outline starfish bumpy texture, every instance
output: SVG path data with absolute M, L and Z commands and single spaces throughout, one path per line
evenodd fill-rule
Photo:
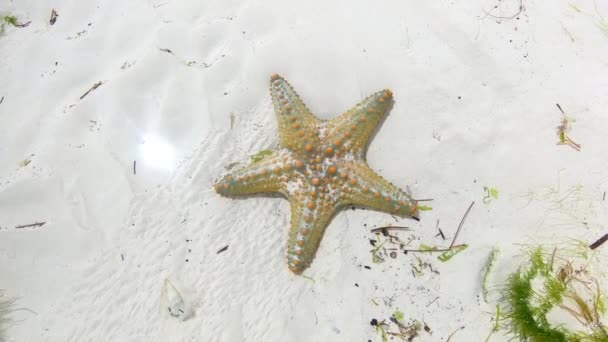
M 319 119 L 310 112 L 287 81 L 278 75 L 272 75 L 270 90 L 279 126 L 279 148 L 263 159 L 223 177 L 215 186 L 216 192 L 231 197 L 263 193 L 280 193 L 289 200 L 291 208 L 291 226 L 287 251 L 287 260 L 290 270 L 299 275 L 311 264 L 327 226 L 335 213 L 348 204 L 358 205 L 389 213 L 418 219 L 418 203 L 409 195 L 375 173 L 366 163 L 365 156 L 367 145 L 373 133 L 392 105 L 392 91 L 382 90 L 370 96 L 341 116 L 328 121 Z

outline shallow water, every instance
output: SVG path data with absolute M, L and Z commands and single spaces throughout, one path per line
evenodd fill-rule
M 406 321 L 424 321 L 432 331 L 419 333 L 418 341 L 444 341 L 455 331 L 451 341 L 481 341 L 491 329 L 495 304 L 480 300 L 483 267 L 492 248 L 500 247 L 502 253 L 490 283 L 496 287 L 519 264 L 520 243 L 556 243 L 568 238 L 592 242 L 605 233 L 607 172 L 604 146 L 608 103 L 608 36 L 601 30 L 602 14 L 608 16 L 608 6 L 600 2 L 529 3 L 517 17 L 519 1 L 422 2 L 410 0 L 380 3 L 346 2 L 139 1 L 119 3 L 19 1 L 0 5 L 0 14 L 13 14 L 28 27 L 7 27 L 0 37 L 0 211 L 0 286 L 26 310 L 16 312 L 6 340 L 16 341 L 382 341 L 369 321 L 387 319 L 400 310 Z M 270 74 L 279 73 L 291 83 L 311 111 L 322 119 L 332 119 L 376 91 L 390 87 L 396 102 L 367 149 L 367 161 L 374 170 L 401 189 L 409 189 L 416 198 L 432 198 L 432 210 L 422 212 L 420 223 L 361 208 L 344 210 L 331 220 L 312 266 L 301 276 L 292 275 L 285 261 L 290 215 L 289 203 L 280 197 L 258 197 L 235 200 L 218 196 L 211 186 L 230 169 L 245 166 L 257 151 L 278 147 L 277 125 L 268 88 Z M 457 239 L 470 247 L 443 264 L 434 255 L 399 252 L 393 259 L 388 250 L 383 263 L 374 263 L 370 238 L 379 244 L 387 238 L 369 231 L 385 225 L 409 226 L 412 230 L 393 233 L 412 247 L 449 245 L 466 209 L 476 201 Z M 563 116 L 556 104 L 573 120 L 568 135 L 582 147 L 560 146 L 557 128 Z M 192 315 L 183 320 L 169 313 L 166 307 L 180 301 L 173 291 L 167 299 L 166 279 L 177 292 Z M 484 187 L 498 189 L 498 198 L 488 198 Z M 59 14 L 55 23 L 48 23 L 53 8 Z M 492 341 L 509 339 L 499 334 Z

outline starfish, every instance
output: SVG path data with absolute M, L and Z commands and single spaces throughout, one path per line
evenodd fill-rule
M 375 173 L 366 163 L 365 154 L 371 136 L 392 105 L 392 92 L 388 89 L 380 91 L 370 96 L 345 113 L 331 120 L 321 120 L 313 115 L 287 81 L 277 74 L 271 76 L 270 91 L 279 126 L 279 147 L 270 154 L 246 167 L 224 176 L 214 187 L 220 195 L 233 197 L 264 193 L 278 193 L 289 199 L 291 210 L 291 225 L 287 253 L 287 263 L 293 274 L 301 274 L 312 263 L 325 230 L 331 219 L 339 210 L 350 204 L 363 206 L 368 208 L 418 220 L 418 203 L 409 195 Z

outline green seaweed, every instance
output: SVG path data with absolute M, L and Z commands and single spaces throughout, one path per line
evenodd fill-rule
M 382 248 L 386 242 L 388 240 L 385 240 L 377 246 L 371 251 L 372 255 L 372 262 L 375 263 L 383 263 L 385 260 L 379 253 Z
M 529 252 L 528 261 L 515 272 L 509 276 L 503 295 L 505 299 L 506 308 L 503 317 L 508 323 L 509 332 L 517 337 L 522 341 L 545 342 L 577 341 L 608 342 L 608 334 L 601 321 L 601 313 L 603 304 L 598 282 L 583 268 L 575 269 L 572 263 L 561 256 L 564 251 L 556 249 L 550 254 L 546 255 L 540 245 Z M 571 331 L 562 326 L 550 324 L 547 316 L 553 308 L 560 308 L 571 315 L 586 326 L 593 330 L 589 333 Z M 591 295 L 592 308 L 588 303 L 587 298 Z M 596 283 L 596 290 L 591 287 L 592 283 Z M 533 286 L 534 282 L 541 285 Z
M 314 278 L 304 275 L 302 275 L 302 277 L 311 281 L 314 283 L 316 282 L 314 279 Z
M 17 166 L 24 167 L 25 167 L 31 163 L 31 160 L 29 159 L 25 159 L 23 160 L 17 164 L 19 165 Z
M 4 22 L 13 26 L 18 26 L 18 20 L 16 16 L 10 15 L 6 15 L 2 17 L 2 19 Z
M 598 8 L 596 3 L 594 3 L 595 7 L 596 17 L 596 24 L 601 31 L 606 34 L 608 34 L 608 21 L 603 17 Z
M 393 313 L 393 317 L 394 316 L 396 320 L 401 321 L 405 320 L 404 319 L 404 313 L 402 311 L 398 310 L 397 310 Z
M 273 154 L 273 151 L 271 150 L 262 150 L 251 156 L 251 164 L 256 163 L 261 161 Z
M 425 251 L 432 251 L 437 250 L 437 247 L 432 247 L 428 245 L 424 244 L 420 244 L 420 247 L 419 245 L 420 250 Z
M 0 17 L 0 34 L 3 34 L 5 31 L 5 26 L 10 25 L 16 27 L 19 25 L 17 17 L 9 14 L 5 15 Z
M 608 34 L 608 21 L 607 21 L 602 18 L 600 20 L 599 18 L 596 24 L 599 29 L 606 34 Z
M 431 206 L 423 205 L 421 205 L 417 207 L 419 211 L 429 211 L 433 209 Z
M 511 332 L 519 337 L 523 340 L 531 340 L 537 342 L 553 342 L 568 341 L 567 337 L 564 331 L 559 328 L 553 328 L 549 324 L 543 309 L 537 308 L 531 305 L 531 301 L 535 294 L 532 285 L 532 280 L 539 274 L 544 263 L 540 264 L 534 257 L 541 250 L 536 250 L 531 259 L 532 265 L 526 270 L 520 270 L 509 277 L 507 288 L 507 297 L 510 310 L 506 315 L 511 324 Z
M 486 204 L 488 204 L 491 200 L 491 198 L 496 199 L 494 200 L 498 199 L 499 195 L 499 193 L 498 189 L 494 187 L 490 187 L 484 186 L 483 189 L 486 193 L 486 195 L 483 199 L 483 203 Z
M 468 248 L 468 244 L 461 244 L 463 245 L 453 246 L 452 248 L 445 252 L 439 255 L 438 258 L 440 261 L 445 262 L 449 261 L 452 257 Z
M 489 275 L 492 271 L 495 265 L 495 262 L 497 257 L 499 253 L 499 249 L 495 247 L 496 248 L 493 248 L 488 258 L 485 269 L 483 277 L 482 286 L 482 292 L 483 298 L 486 303 L 488 302 L 488 291 L 487 286 Z
M 574 10 L 577 12 L 581 13 L 582 12 L 580 8 L 577 6 L 571 3 L 569 3 L 569 6 Z
M 596 298 L 596 308 L 598 312 L 602 315 L 605 315 L 606 313 L 606 305 L 603 297 L 599 292 Z
M 559 140 L 558 145 L 567 145 L 573 148 L 577 151 L 581 149 L 581 145 L 572 140 L 567 133 L 572 130 L 572 123 L 576 122 L 576 118 L 568 117 L 558 104 L 559 109 L 562 113 L 562 117 L 560 123 L 557 127 L 557 131 Z
M 501 321 L 501 309 L 500 305 L 497 304 L 496 307 L 496 316 L 494 320 L 494 325 L 492 329 L 488 335 L 485 340 L 485 342 L 488 342 L 491 336 L 495 333 L 499 331 L 501 327 L 500 323 Z
M 375 328 L 378 334 L 380 334 L 383 342 L 388 342 L 388 335 L 385 329 L 388 327 L 388 323 L 387 325 L 384 321 L 380 322 L 375 326 Z

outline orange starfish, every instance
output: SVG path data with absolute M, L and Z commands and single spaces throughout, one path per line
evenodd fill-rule
M 264 193 L 280 193 L 289 200 L 291 207 L 291 227 L 287 255 L 289 268 L 296 274 L 300 274 L 311 264 L 330 219 L 342 208 L 350 203 L 389 213 L 418 219 L 418 204 L 409 195 L 375 173 L 366 163 L 365 152 L 372 134 L 392 105 L 392 91 L 386 90 L 375 93 L 339 117 L 328 121 L 318 119 L 307 108 L 287 81 L 275 74 L 271 78 L 270 90 L 279 126 L 279 148 L 263 159 L 223 177 L 215 186 L 216 192 L 230 197 Z

